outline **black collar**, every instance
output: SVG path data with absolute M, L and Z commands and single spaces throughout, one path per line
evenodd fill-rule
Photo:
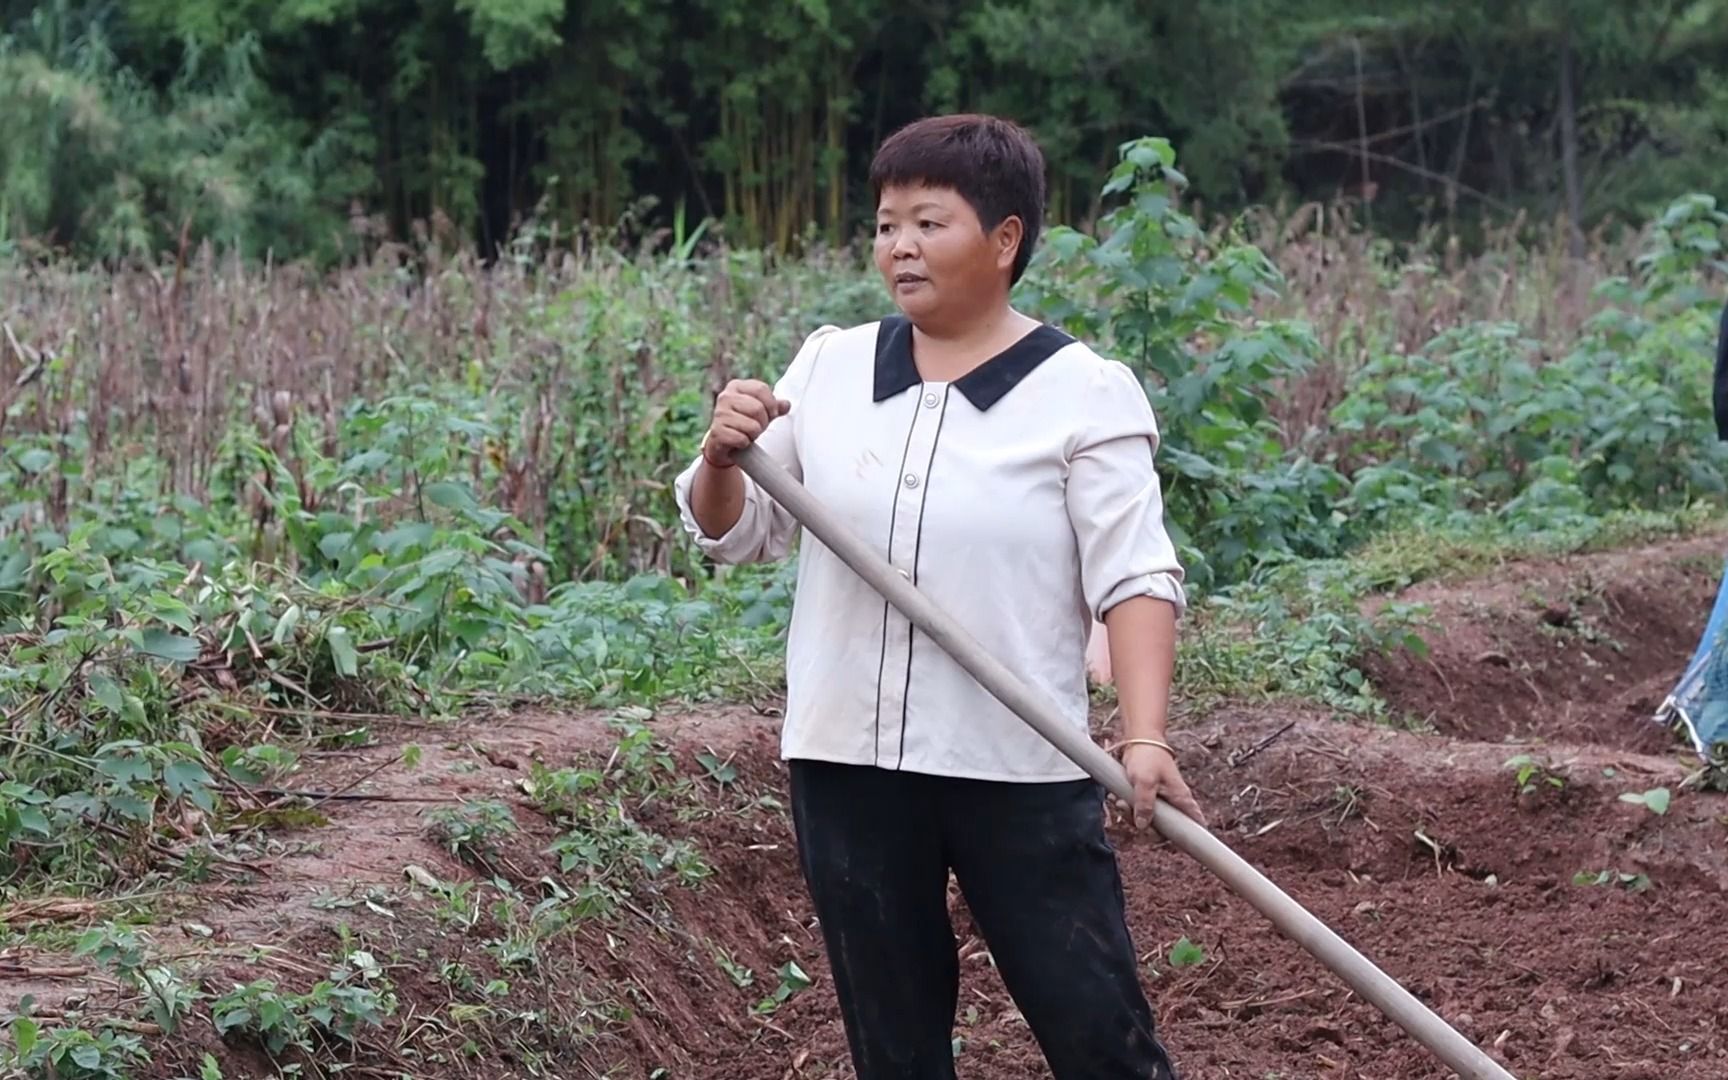
M 1050 325 L 1041 325 L 1004 350 L 980 364 L 952 384 L 980 411 L 987 410 L 1004 396 L 1046 359 L 1076 339 Z M 876 347 L 873 401 L 880 402 L 922 383 L 912 357 L 912 323 L 902 315 L 881 320 Z

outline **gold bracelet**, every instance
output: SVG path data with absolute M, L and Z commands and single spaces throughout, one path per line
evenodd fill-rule
M 1174 760 L 1177 756 L 1175 749 L 1169 744 L 1161 740 L 1148 738 L 1133 738 L 1120 741 L 1109 748 L 1108 752 L 1113 754 L 1124 747 L 1135 745 L 1149 745 L 1158 747 L 1166 751 Z
M 706 452 L 712 433 L 712 427 L 703 434 L 698 450 L 699 455 L 705 464 L 714 469 L 729 469 L 736 466 L 729 462 L 724 465 L 715 465 L 712 460 L 708 458 Z

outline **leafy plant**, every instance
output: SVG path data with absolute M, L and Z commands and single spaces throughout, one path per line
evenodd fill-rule
M 514 816 L 508 806 L 496 800 L 466 801 L 455 807 L 437 807 L 427 812 L 430 831 L 457 857 L 488 870 L 497 856 L 499 842 L 519 831 Z
M 584 917 L 609 913 L 619 905 L 636 883 L 668 876 L 684 887 L 696 886 L 713 872 L 690 841 L 670 839 L 642 825 L 631 808 L 649 805 L 676 791 L 689 791 L 688 781 L 678 779 L 671 755 L 636 713 L 623 713 L 610 721 L 620 734 L 607 769 L 547 769 L 536 762 L 524 787 L 537 806 L 564 829 L 546 852 L 557 857 L 561 873 L 580 878 L 575 887 L 575 910 Z
M 1652 813 L 1660 816 L 1667 814 L 1671 801 L 1671 791 L 1664 786 L 1641 792 L 1632 792 L 1622 793 L 1619 797 L 1619 801 L 1643 806 Z
M 1583 886 L 1601 886 L 1618 885 L 1633 893 L 1642 893 L 1648 891 L 1653 885 L 1647 874 L 1641 872 L 1636 874 L 1611 870 L 1592 871 L 1584 870 L 1574 875 L 1573 884 Z
M 772 994 L 758 1002 L 752 1011 L 760 1015 L 769 1015 L 777 1011 L 789 1001 L 792 997 L 813 985 L 812 981 L 795 961 L 787 961 L 778 970 L 778 984 Z
M 1564 777 L 1552 771 L 1550 767 L 1529 754 L 1520 754 L 1509 759 L 1503 764 L 1504 768 L 1515 770 L 1515 783 L 1519 796 L 1531 795 L 1544 788 L 1563 790 L 1567 783 Z
M 398 1001 L 393 988 L 369 953 L 352 952 L 345 964 L 301 994 L 283 990 L 273 980 L 259 979 L 239 986 L 211 1002 L 211 1011 L 217 1034 L 225 1038 L 247 1038 L 256 1042 L 275 1058 L 292 1049 L 311 1055 L 354 1043 L 362 1029 L 379 1027 L 396 1012 Z
M 0 1049 L 0 1064 L 28 1080 L 129 1080 L 132 1069 L 148 1064 L 150 1057 L 138 1036 L 103 1028 L 95 1032 L 76 1027 L 56 1027 L 45 1029 L 29 1016 L 14 1017 L 11 1024 L 12 1046 Z
M 1170 967 L 1178 970 L 1185 967 L 1197 966 L 1205 962 L 1206 956 L 1204 949 L 1184 936 L 1170 948 L 1168 960 Z
M 715 948 L 715 962 L 734 984 L 741 989 L 746 989 L 754 983 L 755 973 L 747 966 L 739 962 L 724 950 Z
M 1241 579 L 1268 556 L 1335 554 L 1341 534 L 1330 518 L 1330 504 L 1344 493 L 1341 476 L 1302 455 L 1287 456 L 1265 390 L 1308 370 L 1318 349 L 1308 329 L 1298 323 L 1254 318 L 1253 303 L 1275 294 L 1282 278 L 1263 251 L 1241 242 L 1213 249 L 1196 223 L 1178 208 L 1177 196 L 1188 181 L 1176 168 L 1175 150 L 1165 138 L 1142 138 L 1124 144 L 1102 195 L 1123 200 L 1101 219 L 1096 237 L 1060 225 L 1049 231 L 1043 272 L 1022 289 L 1032 309 L 1133 367 L 1143 378 L 1161 429 L 1170 526 L 1193 581 L 1203 586 Z

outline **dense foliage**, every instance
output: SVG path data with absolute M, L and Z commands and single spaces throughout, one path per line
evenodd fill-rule
M 1062 0 L 817 0 L 755 6 L 724 0 L 446 0 L 410 5 L 371 0 L 268 3 L 225 0 L 8 0 L 0 15 L 0 245 L 65 248 L 104 259 L 154 254 L 205 238 L 255 256 L 336 258 L 369 253 L 380 238 L 453 233 L 495 251 L 527 217 L 575 227 L 668 222 L 675 212 L 723 222 L 733 243 L 787 247 L 810 231 L 844 240 L 869 210 L 861 187 L 870 150 L 892 127 L 932 110 L 979 108 L 1010 114 L 1035 128 L 1052 156 L 1052 213 L 1071 224 L 1092 219 L 1097 183 L 1120 141 L 1151 129 L 1174 137 L 1208 206 L 1227 208 L 1286 198 L 1367 197 L 1381 227 L 1518 210 L 1590 224 L 1620 213 L 1640 220 L 1682 189 L 1728 196 L 1719 164 L 1728 148 L 1728 4 L 1721 0 L 1415 3 L 1356 0 L 1094 0 L 1080 10 Z

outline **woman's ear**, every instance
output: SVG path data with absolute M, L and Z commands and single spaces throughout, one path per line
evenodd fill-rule
M 1010 215 L 999 224 L 994 232 L 994 243 L 996 248 L 999 269 L 1011 270 L 1018 252 L 1019 246 L 1024 241 L 1024 224 L 1017 215 Z

